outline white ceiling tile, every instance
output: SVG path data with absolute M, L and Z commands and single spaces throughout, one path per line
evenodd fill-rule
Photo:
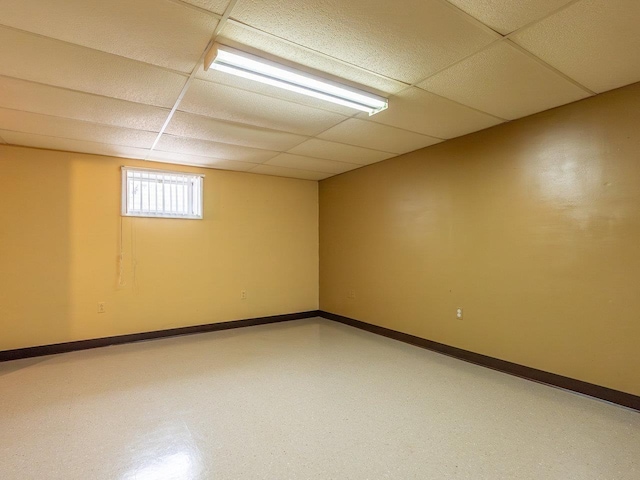
M 287 153 L 299 155 L 362 165 L 374 163 L 383 160 L 396 156 L 396 154 L 385 152 L 323 140 L 314 138 L 306 141 L 290 150 Z
M 510 0 L 447 0 L 451 3 L 493 29 L 505 35 L 541 18 L 569 3 L 571 0 L 520 0 L 516 1 Z
M 507 42 L 503 41 L 422 82 L 417 86 L 472 107 L 506 119 L 515 119 L 588 97 L 588 93 Z
M 345 117 L 336 113 L 325 111 L 302 105 L 219 84 L 196 79 L 192 83 L 179 107 L 180 110 L 229 121 L 262 127 L 303 135 L 312 136 L 342 121 Z
M 284 2 L 280 0 L 239 0 L 232 13 L 232 18 L 261 30 L 352 64 L 407 83 L 414 83 L 481 48 L 500 36 L 482 26 L 441 0 L 406 0 L 400 4 L 385 0 L 352 0 L 345 2 L 318 0 L 302 0 L 295 2 Z
M 0 75 L 8 76 L 131 101 L 164 107 L 172 107 L 186 81 L 185 76 L 132 60 L 1 27 L 0 28 Z
M 230 0 L 179 0 L 181 1 L 195 6 L 203 9 L 208 10 L 217 14 L 223 14 L 230 2 Z
M 0 134 L 9 144 L 37 148 L 94 154 L 137 159 L 143 159 L 149 150 L 145 149 L 116 145 L 111 145 L 102 143 L 55 137 L 30 133 L 0 130 Z
M 210 157 L 222 160 L 231 160 L 255 163 L 262 163 L 278 154 L 277 152 L 221 143 L 175 136 L 165 134 L 161 138 L 154 150 L 177 153 Z
M 582 0 L 533 26 L 515 34 L 513 40 L 545 61 L 581 84 L 598 93 L 640 81 L 640 0 Z
M 282 58 L 292 63 L 293 67 L 302 69 L 307 67 L 310 72 L 330 79 L 357 87 L 367 87 L 371 92 L 383 95 L 397 92 L 406 87 L 406 84 L 338 60 L 334 58 L 273 36 L 230 20 L 225 25 L 219 37 L 218 42 L 258 55 L 268 54 L 274 57 L 269 59 L 280 62 Z M 252 47 L 255 51 L 250 49 L 246 47 Z
M 307 157 L 285 153 L 281 153 L 272 159 L 266 162 L 265 165 L 269 165 L 290 168 L 337 174 L 341 173 L 361 167 L 361 165 L 330 160 Z
M 276 151 L 283 151 L 293 147 L 305 141 L 308 137 L 244 125 L 230 123 L 208 117 L 181 112 L 176 112 L 173 117 L 165 132 L 173 135 L 231 144 Z
M 318 138 L 353 145 L 400 154 L 409 152 L 441 142 L 442 140 L 389 126 L 359 119 L 351 118 L 335 126 L 319 135 Z
M 277 176 L 316 181 L 332 176 L 332 174 L 303 170 L 267 165 L 259 165 L 251 170 L 251 173 L 263 174 L 266 175 Z
M 153 151 L 148 155 L 148 160 L 169 163 L 200 166 L 226 170 L 243 171 L 248 171 L 258 164 L 252 163 L 221 159 L 217 159 L 205 156 L 193 155 L 178 153 L 157 151 Z
M 78 140 L 142 148 L 150 148 L 156 137 L 157 133 L 98 124 L 69 119 L 0 108 L 0 129 Z
M 59 88 L 7 77 L 0 77 L 0 107 L 62 117 L 71 118 L 79 120 L 150 131 L 159 131 L 168 115 L 170 110 L 161 108 Z
M 502 120 L 426 91 L 416 87 L 412 87 L 389 98 L 389 108 L 370 117 L 365 113 L 361 116 L 374 122 L 397 127 L 440 138 L 449 139 L 487 128 L 502 123 Z
M 640 28 L 640 1 L 632 0 L 412 0 L 396 3 L 383 0 L 297 0 L 238 0 L 231 17 L 218 37 L 219 42 L 390 98 L 390 108 L 371 117 L 342 107 L 217 72 L 205 72 L 197 62 L 230 0 L 0 0 L 0 143 L 137 158 L 145 158 L 194 66 L 198 68 L 197 75 L 151 158 L 162 161 L 317 180 L 436 143 L 441 138 L 452 138 L 590 96 L 589 92 L 557 72 L 562 72 L 597 93 L 640 81 Z M 491 28 L 504 34 L 515 31 L 507 41 Z
M 218 21 L 214 16 L 174 2 L 151 0 L 0 0 L 1 15 L 0 22 L 7 26 L 156 65 L 188 73 L 192 71 L 211 37 Z

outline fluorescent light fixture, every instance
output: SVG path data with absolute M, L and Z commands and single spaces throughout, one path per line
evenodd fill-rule
M 387 108 L 389 103 L 386 98 L 317 77 L 301 71 L 222 45 L 214 44 L 205 59 L 205 70 L 211 68 L 245 78 L 349 107 L 366 112 L 372 115 Z

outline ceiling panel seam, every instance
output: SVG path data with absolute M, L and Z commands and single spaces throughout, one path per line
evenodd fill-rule
M 506 36 L 496 41 L 492 42 L 481 49 L 439 70 L 425 78 L 418 81 L 402 91 L 407 90 L 412 87 L 418 88 L 425 91 L 479 112 L 507 122 L 509 119 L 504 119 L 496 115 L 473 107 L 463 103 L 458 102 L 448 97 L 442 96 L 417 85 L 461 63 L 486 50 L 495 46 L 500 43 L 505 43 L 523 53 L 547 69 L 578 87 L 591 95 L 597 94 L 559 70 L 552 66 L 511 40 Z
M 225 119 L 221 119 L 205 115 L 205 114 L 189 112 L 178 109 L 178 112 L 186 115 L 198 117 L 202 119 L 211 120 L 227 125 L 248 128 L 253 130 L 257 130 L 261 132 L 268 133 L 277 133 L 294 135 L 304 137 L 307 139 L 313 138 L 313 135 L 307 135 L 294 133 L 289 131 L 270 128 L 249 124 Z
M 408 133 L 412 133 L 443 141 L 447 140 L 441 138 L 416 132 L 399 127 L 392 126 L 381 124 L 365 119 L 356 118 L 360 113 L 359 111 L 348 117 L 333 125 L 332 125 L 304 141 L 280 153 L 287 153 L 292 154 L 291 151 L 292 150 L 309 139 L 315 139 L 348 146 L 356 147 L 388 154 L 400 155 L 396 153 L 383 150 L 375 149 L 347 143 L 319 138 L 322 134 L 335 127 L 336 127 L 350 119 L 354 118 L 360 120 L 366 121 L 374 125 L 383 126 L 403 131 Z M 320 160 L 328 160 L 306 155 L 299 155 Z M 330 160 L 333 161 L 338 161 L 342 163 L 347 163 L 351 164 L 351 162 L 345 162 L 337 160 Z
M 407 128 L 398 127 L 394 125 L 386 124 L 381 123 L 373 121 L 367 118 L 355 118 L 358 120 L 382 127 L 386 127 L 395 130 L 399 130 L 403 132 L 410 133 L 424 137 L 438 140 L 443 141 L 449 140 L 446 138 L 438 137 L 434 135 L 431 135 L 406 129 Z M 342 142 L 333 142 L 336 143 L 344 143 Z M 386 153 L 395 153 L 393 152 L 385 152 Z M 324 131 L 330 130 L 332 127 Z M 321 135 L 323 132 L 317 135 Z
M 303 169 L 292 167 L 283 167 L 278 165 L 264 164 L 259 164 L 252 168 L 252 170 L 257 167 L 262 165 L 263 166 L 267 166 L 271 167 L 287 169 L 294 170 L 302 172 L 308 172 L 320 174 L 324 174 L 331 175 L 331 173 L 329 172 L 322 172 L 315 170 Z M 286 178 L 288 177 L 283 177 Z
M 352 116 L 345 118 L 339 122 L 333 125 L 332 125 L 318 133 L 314 136 L 311 138 L 321 140 L 318 137 L 329 130 L 345 122 L 351 118 L 353 118 L 359 113 L 357 113 Z M 293 147 L 292 147 L 283 152 L 284 153 L 290 153 L 290 151 L 300 145 L 300 144 Z M 384 152 L 387 153 L 392 153 L 390 152 Z M 312 158 L 317 158 L 315 157 L 309 157 Z M 348 162 L 344 162 L 342 163 L 346 163 Z
M 356 164 L 356 163 L 339 160 L 323 158 L 315 157 L 307 155 L 303 155 L 286 152 L 280 152 L 288 155 L 293 155 L 306 158 L 313 160 L 317 160 L 327 162 L 339 163 L 341 164 L 354 166 L 355 164 L 359 167 L 367 165 L 365 164 Z M 397 157 L 402 154 L 392 154 Z M 282 167 L 285 168 L 296 168 L 294 167 Z M 395 158 L 395 157 L 391 157 L 387 159 Z M 273 158 L 266 161 L 273 160 Z M 385 160 L 380 160 L 383 161 Z M 373 162 L 376 163 L 378 162 Z M 305 169 L 300 169 L 303 170 Z M 323 172 L 318 172 L 321 173 Z
M 355 112 L 357 113 L 328 128 L 317 134 L 313 138 L 317 138 L 320 140 L 329 141 L 324 139 L 318 138 L 321 135 L 326 132 L 350 119 L 354 118 L 358 120 L 370 123 L 370 124 L 385 127 L 419 135 L 443 141 L 445 141 L 449 139 L 438 137 L 433 135 L 429 135 L 393 125 L 388 125 L 373 121 L 368 118 L 359 118 L 358 116 L 361 112 Z M 345 145 L 355 146 L 359 146 L 361 148 L 369 148 L 367 147 L 362 147 L 358 145 L 354 145 L 336 141 L 331 141 L 334 143 L 341 143 Z M 396 153 L 380 150 L 376 150 L 386 153 Z M 369 150 L 375 150 L 374 148 Z
M 549 64 L 534 54 L 518 44 L 514 42 L 509 39 L 504 39 L 508 44 L 549 70 L 573 84 L 591 95 L 596 95 L 598 94 L 580 83 L 561 71 Z
M 325 161 L 339 163 L 347 165 L 354 165 L 363 166 L 398 157 L 404 154 L 400 154 L 392 152 L 388 152 L 379 150 L 375 150 L 365 147 L 337 142 L 327 140 L 318 138 L 317 140 L 319 140 L 330 143 L 338 143 L 345 146 L 359 148 L 364 150 L 375 151 L 381 153 L 385 153 L 393 156 L 383 159 L 385 160 L 377 160 L 372 162 L 368 164 L 359 164 L 348 161 L 325 158 L 315 157 L 307 154 L 303 155 L 297 153 L 293 153 L 289 150 L 278 153 L 280 154 L 284 154 L 307 158 L 315 160 Z M 265 161 L 266 163 L 276 157 L 272 157 L 272 158 Z M 285 168 L 295 168 L 293 167 L 282 167 Z M 409 151 L 404 153 L 410 153 Z
M 164 136 L 171 138 L 176 138 L 192 140 L 196 140 L 223 145 L 245 148 L 253 150 L 257 150 L 265 152 L 272 152 L 281 153 L 283 150 L 277 150 L 266 148 L 255 147 L 251 146 L 234 144 L 222 141 L 198 138 L 188 137 L 183 136 L 170 133 L 164 133 Z M 182 153 L 180 152 L 167 152 L 170 153 Z M 157 151 L 165 151 L 159 149 Z
M 418 88 L 431 94 L 437 95 L 433 92 L 429 91 L 418 86 L 421 83 L 432 77 L 441 73 L 474 56 L 505 40 L 506 37 L 500 37 L 470 54 L 444 67 L 425 77 L 420 79 L 398 92 L 394 93 L 395 96 L 412 88 Z M 507 120 L 490 113 L 486 112 L 456 101 L 449 98 L 438 95 L 441 98 L 448 100 L 481 113 L 506 121 Z
M 205 9 L 184 1 L 182 0 L 166 0 L 171 2 L 190 9 L 197 11 L 201 13 L 206 14 L 215 18 L 220 19 L 223 17 L 219 14 L 210 10 Z
M 218 156 L 208 155 L 196 154 L 181 152 L 174 152 L 166 150 L 159 149 L 153 150 L 155 151 L 150 153 L 152 156 L 154 152 L 178 155 L 182 155 L 196 157 L 208 158 L 213 160 L 224 161 L 229 161 L 238 163 L 243 164 L 251 164 L 260 165 L 276 157 L 276 156 L 282 152 L 272 152 L 276 154 L 261 162 L 225 158 Z
M 376 149 L 369 147 L 365 147 L 361 145 L 352 144 L 341 141 L 329 140 L 324 138 L 314 137 L 314 139 L 324 142 L 336 144 L 343 146 L 349 147 L 381 153 L 397 156 L 402 155 L 402 153 L 393 152 L 384 150 Z M 307 155 L 301 155 L 290 151 L 297 147 L 293 147 L 285 151 L 280 153 L 285 153 L 300 156 L 304 156 L 321 160 L 338 161 L 342 163 L 348 163 L 353 164 L 353 162 L 324 158 L 314 157 Z M 377 124 L 384 127 L 389 125 Z M 443 139 L 437 139 L 443 141 Z M 425 146 L 420 148 L 426 148 Z
M 417 85 L 447 70 L 467 60 L 472 57 L 489 49 L 504 41 L 506 37 L 502 37 L 493 41 L 479 49 L 468 55 L 442 68 L 415 82 L 410 86 L 417 87 Z
M 131 100 L 85 91 L 62 86 L 25 79 L 8 75 L 0 74 L 0 78 L 5 78 L 42 86 L 74 93 L 111 100 L 116 100 L 116 101 L 129 103 L 135 105 L 147 106 L 163 110 L 170 111 L 169 107 L 164 107 L 148 103 L 139 102 Z M 72 118 L 70 117 L 62 117 L 65 118 Z
M 286 151 L 279 152 L 282 153 L 286 153 L 287 151 L 297 147 L 301 145 L 307 141 L 311 139 L 316 138 L 316 136 L 311 136 L 313 137 L 308 137 L 304 140 L 298 143 L 297 143 L 291 147 Z M 341 121 L 340 123 L 342 123 Z
M 16 28 L 2 24 L 0 24 L 0 28 L 2 28 L 22 33 L 28 35 L 75 47 L 80 48 L 94 52 L 119 58 L 142 65 L 149 66 L 155 68 L 184 77 L 188 77 L 188 73 L 155 64 L 142 61 L 125 56 L 90 47 L 43 35 L 33 32 Z
M 279 152 L 279 154 L 293 155 L 299 157 L 301 157 L 313 160 L 320 160 L 318 161 L 337 163 L 348 165 L 356 165 L 359 167 L 364 165 L 344 161 L 324 158 L 314 157 L 309 155 L 305 155 L 297 154 L 286 152 Z M 271 161 L 274 157 L 266 161 L 267 162 Z M 282 167 L 285 168 L 296 168 L 294 167 Z M 401 154 L 393 154 L 397 156 Z M 322 171 L 317 173 L 323 173 Z M 300 169 L 303 170 L 305 169 Z
M 164 132 L 162 137 L 187 140 L 194 140 L 227 146 L 244 148 L 266 152 L 285 153 L 284 150 L 264 148 L 243 144 L 231 143 L 230 141 L 214 140 L 207 138 L 188 136 L 181 135 L 173 133 L 168 133 Z M 160 149 L 157 145 L 153 149 L 153 151 L 162 151 L 168 153 L 180 154 L 181 152 Z M 314 137 L 309 137 L 304 140 L 293 147 L 297 146 Z M 199 155 L 203 157 L 208 155 Z M 235 160 L 239 162 L 243 160 Z
M 386 154 L 399 155 L 395 152 L 393 152 L 356 145 L 343 142 L 323 139 L 316 136 L 307 138 L 295 146 L 291 147 L 286 150 L 275 150 L 244 145 L 234 144 L 222 141 L 191 137 L 187 137 L 171 133 L 164 133 L 163 135 L 167 137 L 197 140 L 224 145 L 236 146 L 241 147 L 268 152 L 285 153 L 289 153 L 290 151 L 306 141 L 313 139 L 321 140 L 322 141 L 347 146 L 354 147 Z M 319 135 L 336 126 L 344 122 L 340 122 L 318 134 Z M 419 134 L 427 137 L 445 141 L 444 139 L 428 136 L 423 134 Z M 375 124 L 384 127 L 387 125 Z M 181 153 L 179 152 L 167 152 L 170 153 Z M 388 127 L 392 129 L 397 127 Z M 342 162 L 346 164 L 351 162 Z M 417 132 L 409 132 L 413 134 Z
M 267 159 L 259 161 L 255 159 L 245 160 L 241 159 L 229 158 L 213 154 L 209 155 L 208 154 L 190 153 L 183 151 L 178 152 L 165 149 L 164 147 L 159 147 L 154 150 L 154 152 L 161 152 L 171 154 L 196 156 L 209 158 L 213 158 L 219 160 L 225 160 L 243 163 L 253 163 L 260 164 L 269 160 L 283 152 L 274 150 L 262 149 L 251 147 L 244 147 L 248 149 L 268 153 L 274 155 Z M 167 138 L 181 138 L 183 137 L 177 137 L 166 133 Z M 213 143 L 217 143 L 219 142 L 205 141 L 204 142 Z
M 83 155 L 88 155 L 106 157 L 120 158 L 123 160 L 143 160 L 143 158 L 121 157 L 114 157 L 114 155 L 105 154 L 97 153 L 91 153 L 83 151 L 75 150 L 65 150 L 57 148 L 45 147 L 36 147 L 25 145 L 7 143 L 8 146 L 31 149 L 52 151 L 66 153 L 75 153 Z M 111 145 L 109 144 L 102 144 L 98 142 L 91 142 L 87 141 L 86 143 L 93 143 L 97 145 Z M 148 150 L 147 148 L 133 147 L 125 147 L 126 148 L 136 148 L 140 150 Z M 31 134 L 37 136 L 44 136 L 46 135 Z M 13 132 L 16 133 L 23 133 L 21 132 Z M 50 137 L 53 138 L 59 138 L 57 137 Z
M 361 149 L 366 150 L 387 154 L 398 155 L 398 153 L 384 150 L 376 149 L 368 147 L 364 147 L 360 145 L 355 145 L 339 141 L 329 140 L 323 138 L 319 138 L 317 136 L 312 138 L 325 142 L 337 144 L 345 146 L 354 147 Z M 340 122 L 340 123 L 333 126 L 318 134 L 319 135 L 334 127 L 339 125 L 344 122 Z M 284 152 L 282 153 L 290 153 L 290 150 L 297 147 L 292 147 Z M 384 127 L 388 125 L 376 124 Z M 349 162 L 343 162 L 346 163 L 351 163 Z M 394 126 L 390 128 L 395 128 Z
M 271 167 L 276 168 L 282 169 L 293 170 L 299 172 L 303 172 L 312 173 L 320 175 L 326 175 L 325 179 L 326 178 L 337 175 L 329 172 L 322 172 L 315 170 L 303 169 L 292 167 L 285 167 L 278 165 L 267 164 L 268 163 L 257 164 L 250 169 L 245 172 L 250 173 L 255 173 L 252 171 L 261 166 Z M 281 175 L 271 175 L 282 178 L 286 178 L 295 179 L 318 182 L 319 180 L 308 179 L 297 177 L 288 177 Z M 364 166 L 366 165 L 358 165 L 358 167 Z M 256 174 L 260 175 L 260 173 L 256 173 Z M 267 162 L 271 160 L 270 158 Z
M 211 169 L 222 171 L 230 171 L 243 173 L 247 173 L 251 171 L 256 165 L 247 170 L 234 170 L 230 168 L 224 168 L 218 165 L 213 164 L 209 165 L 205 165 L 193 163 L 174 160 L 168 161 L 164 160 L 160 160 L 152 158 L 146 161 L 157 163 L 170 164 L 168 165 L 184 166 L 202 169 L 202 168 Z M 294 178 L 293 176 L 288 178 Z
M 549 17 L 582 0 L 573 0 L 544 16 L 504 36 L 497 32 L 490 30 L 498 34 L 500 37 L 474 52 L 455 62 L 448 65 L 417 81 L 398 92 L 393 94 L 396 95 L 407 90 L 412 87 L 420 88 L 418 85 L 432 77 L 496 45 L 497 43 L 510 40 L 511 36 L 544 20 Z M 569 77 L 518 45 L 522 51 L 534 57 L 536 60 L 586 91 L 595 95 L 595 93 Z M 483 111 L 462 103 L 457 102 L 449 98 L 438 95 L 443 98 L 472 109 L 476 111 L 504 121 L 509 121 L 488 112 Z M 460 9 L 446 0 L 440 0 L 453 8 L 470 17 L 475 19 L 476 18 Z M 509 41 L 510 45 L 516 45 L 514 41 Z M 426 91 L 435 95 L 435 93 L 421 88 L 422 90 Z
M 201 54 L 186 82 L 177 98 L 162 127 L 150 149 L 149 154 L 147 154 L 147 158 L 157 145 L 159 141 L 188 90 L 188 89 L 199 70 L 201 64 L 203 64 L 206 53 L 213 44 L 213 43 L 229 17 L 238 0 L 231 0 L 225 11 L 225 12 L 215 28 L 211 38 Z
M 35 112 L 4 107 L 0 104 L 0 110 L 6 110 L 15 112 L 28 113 L 26 114 L 36 115 L 58 119 L 63 119 L 90 125 L 102 126 L 107 127 L 116 128 L 138 132 L 145 133 L 151 133 L 156 134 L 159 132 L 155 130 L 148 130 L 137 128 L 131 127 L 127 127 L 119 125 L 110 124 L 88 120 L 49 114 L 45 113 Z
M 455 100 L 449 98 L 427 90 L 416 85 L 413 87 L 445 100 L 474 111 L 491 117 L 504 122 L 508 122 L 511 120 L 503 118 L 491 113 L 476 108 L 459 102 Z
M 207 168 L 212 169 L 232 171 L 241 172 L 247 172 L 252 169 L 242 171 L 223 168 L 214 164 L 206 165 L 188 162 L 177 160 L 169 160 L 154 159 L 153 157 L 145 161 L 160 163 L 167 163 L 171 165 L 188 166 L 199 168 Z M 242 161 L 224 159 L 212 157 L 207 157 L 200 155 L 184 154 L 180 154 L 182 155 L 194 157 L 200 157 L 219 161 L 239 163 L 246 164 L 250 164 L 254 167 L 262 164 L 256 164 L 252 162 L 240 162 Z M 173 152 L 165 152 L 161 150 L 156 150 L 156 152 L 169 153 Z
M 128 148 L 134 148 L 140 150 L 149 150 L 151 147 L 144 147 L 132 145 L 128 145 L 119 143 L 113 143 L 99 142 L 92 140 L 88 140 L 63 136 L 56 136 L 39 133 L 27 132 L 13 129 L 9 128 L 2 128 L 1 130 L 9 132 L 28 135 L 32 135 L 41 137 L 54 138 L 73 141 L 89 143 L 100 145 L 112 146 Z
M 481 28 L 487 32 L 499 36 L 501 39 L 504 35 L 487 25 L 479 19 L 446 0 L 437 0 L 442 4 L 444 4 L 451 9 L 471 23 Z
M 532 21 L 522 26 L 506 35 L 505 38 L 509 39 L 511 37 L 525 30 L 538 24 L 575 4 L 583 0 L 572 0 L 564 5 L 535 20 Z

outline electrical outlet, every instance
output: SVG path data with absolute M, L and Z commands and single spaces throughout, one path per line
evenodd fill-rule
M 105 313 L 106 311 L 106 306 L 105 302 L 98 302 L 97 307 L 97 313 Z
M 356 297 L 356 295 L 355 290 L 351 289 L 352 290 L 349 290 L 347 297 L 350 299 L 355 299 Z
M 241 292 L 240 296 L 241 300 L 246 300 L 247 298 L 247 294 L 246 290 L 241 290 Z
M 456 318 L 460 320 L 464 319 L 463 318 L 463 309 L 461 308 L 457 308 L 456 313 Z

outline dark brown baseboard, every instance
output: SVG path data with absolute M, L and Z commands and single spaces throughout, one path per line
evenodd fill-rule
M 635 395 L 548 372 L 454 347 L 390 329 L 328 312 L 320 311 L 319 315 L 324 318 L 364 330 L 409 344 L 430 350 L 472 363 L 533 381 L 583 394 L 633 409 L 640 411 L 640 396 Z
M 141 341 L 176 336 L 216 331 L 295 320 L 319 316 L 319 311 L 309 311 L 296 313 L 223 322 L 139 333 L 60 343 L 55 344 L 0 351 L 0 362 L 62 353 Z
M 635 395 L 563 376 L 480 354 L 350 318 L 324 311 L 315 310 L 311 311 L 215 323 L 124 335 L 60 343 L 56 344 L 0 351 L 0 362 L 43 356 L 154 339 L 232 329 L 316 317 L 321 317 L 439 353 L 482 366 L 540 383 L 576 392 L 640 411 L 640 396 Z

